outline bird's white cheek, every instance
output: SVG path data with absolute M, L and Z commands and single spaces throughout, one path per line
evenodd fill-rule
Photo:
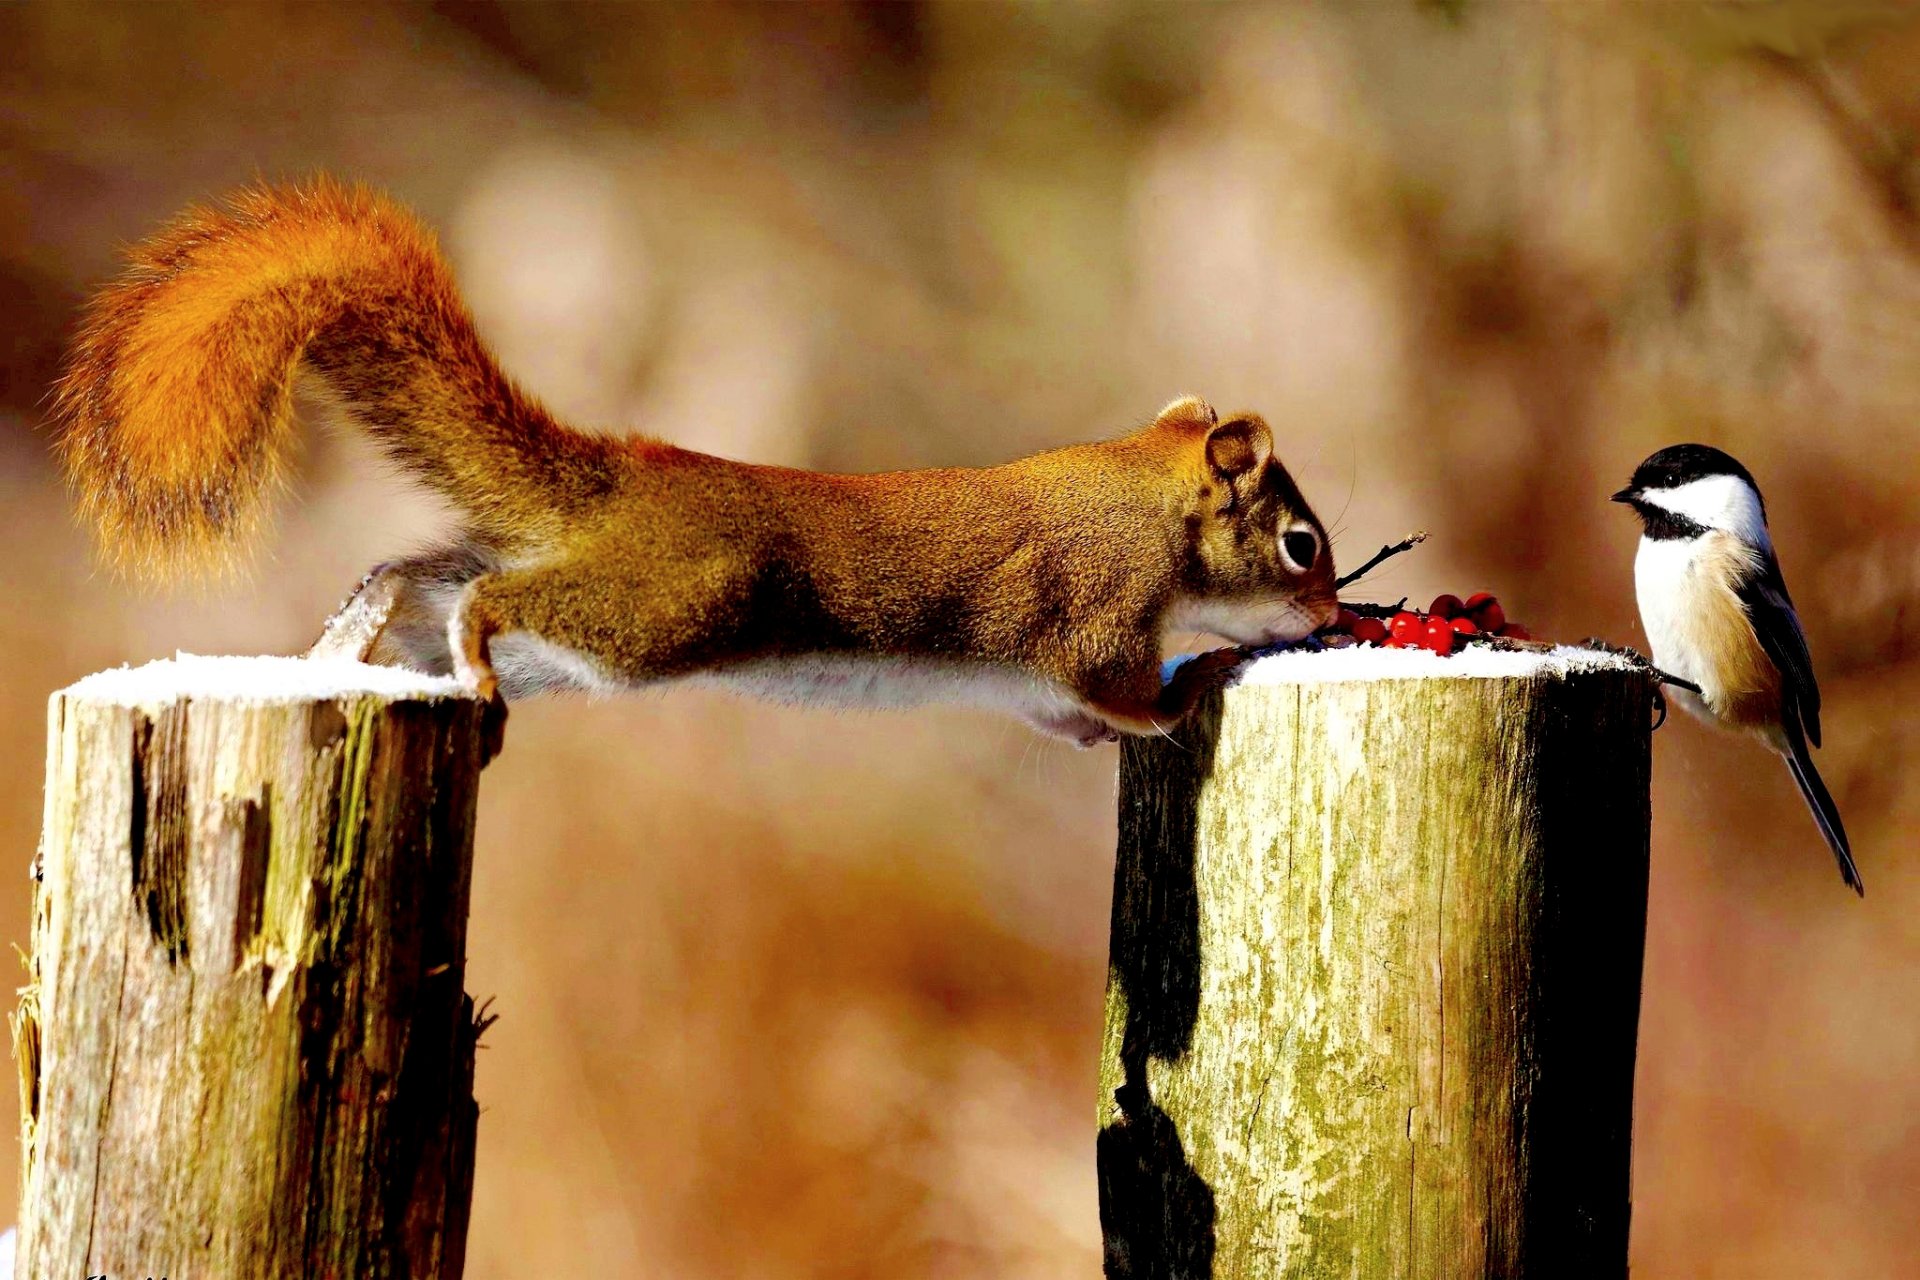
M 1736 477 L 1723 475 L 1706 477 L 1671 489 L 1647 491 L 1644 500 L 1707 527 L 1730 532 L 1749 545 L 1766 547 L 1771 545 L 1762 506 L 1754 489 Z

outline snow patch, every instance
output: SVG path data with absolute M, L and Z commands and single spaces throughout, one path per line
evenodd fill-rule
M 1355 645 L 1337 649 L 1284 651 L 1259 657 L 1241 669 L 1236 683 L 1243 685 L 1311 684 L 1354 681 L 1421 678 L 1519 678 L 1541 676 L 1564 678 L 1578 672 L 1629 671 L 1640 669 L 1630 659 L 1604 651 L 1561 645 L 1546 651 L 1500 650 L 1473 644 L 1446 658 L 1425 649 L 1387 649 L 1370 645 Z
M 367 664 L 341 658 L 314 659 L 274 656 L 207 656 L 179 653 L 172 659 L 103 671 L 80 680 L 63 691 L 69 697 L 132 707 L 169 703 L 185 698 L 213 698 L 272 703 L 319 701 L 358 694 L 424 698 L 471 696 L 456 678 L 433 676 L 402 668 Z

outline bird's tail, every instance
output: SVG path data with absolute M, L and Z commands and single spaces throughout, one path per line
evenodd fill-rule
M 1785 735 L 1788 766 L 1824 838 L 1833 852 L 1843 879 L 1857 894 L 1864 896 L 1864 886 L 1852 855 L 1848 838 L 1838 809 L 1814 765 L 1803 734 L 1791 725 Z

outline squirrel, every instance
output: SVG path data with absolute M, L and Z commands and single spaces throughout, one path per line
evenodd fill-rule
M 131 251 L 131 270 L 92 299 L 52 399 L 64 472 L 109 561 L 154 575 L 231 563 L 258 531 L 287 470 L 297 371 L 411 476 L 450 500 L 463 519 L 452 545 L 379 566 L 316 647 L 459 678 L 494 703 L 552 689 L 626 689 L 693 677 L 799 702 L 873 706 L 956 700 L 1000 708 L 1079 746 L 1166 730 L 1244 659 L 1244 648 L 1203 655 L 1161 682 L 1161 639 L 1169 629 L 1210 631 L 1244 647 L 1299 639 L 1333 620 L 1338 606 L 1328 535 L 1273 451 L 1271 428 L 1251 412 L 1221 417 L 1199 397 L 1177 399 L 1133 434 L 990 467 L 841 475 L 731 461 L 648 438 L 600 434 L 565 426 L 508 378 L 482 341 L 432 232 L 400 204 L 369 189 L 327 181 L 244 190 L 223 207 L 193 209 Z

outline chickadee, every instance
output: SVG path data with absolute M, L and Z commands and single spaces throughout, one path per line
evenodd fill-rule
M 1644 523 L 1635 564 L 1636 598 L 1657 667 L 1699 686 L 1700 695 L 1675 688 L 1671 695 L 1692 713 L 1713 723 L 1754 735 L 1783 756 L 1850 888 L 1865 893 L 1839 812 L 1815 768 L 1808 748 L 1820 746 L 1819 694 L 1805 637 L 1782 577 L 1768 531 L 1763 500 L 1746 467 L 1723 451 L 1699 444 L 1680 444 L 1657 451 L 1643 462 L 1613 501 L 1631 504 Z

